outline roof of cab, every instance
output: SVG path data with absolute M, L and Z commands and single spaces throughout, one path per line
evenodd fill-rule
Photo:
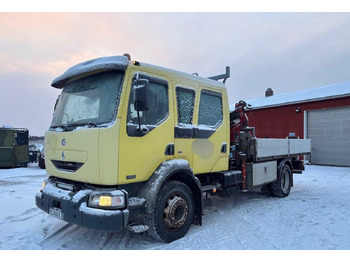
M 74 77 L 95 71 L 102 70 L 125 70 L 128 65 L 128 58 L 125 56 L 112 56 L 108 57 L 103 57 L 90 60 L 80 63 L 70 68 L 66 71 L 60 76 L 54 79 L 51 86 L 58 88 L 63 88 L 66 83 L 73 77 Z
M 172 79 L 180 78 L 186 81 L 194 81 L 199 82 L 204 85 L 209 85 L 215 88 L 225 88 L 224 84 L 218 81 L 212 80 L 208 78 L 202 77 L 192 74 L 190 74 L 175 70 L 140 62 L 131 63 L 127 56 L 117 56 L 103 57 L 90 60 L 80 63 L 70 68 L 61 75 L 53 80 L 51 86 L 58 88 L 63 88 L 65 84 L 75 77 L 96 71 L 103 70 L 126 70 L 128 65 L 141 66 L 148 71 L 161 73 L 159 74 L 163 75 L 169 75 Z
M 191 74 L 176 70 L 162 67 L 145 63 L 140 63 L 140 66 L 144 67 L 144 69 L 154 72 L 156 72 L 160 74 L 165 76 L 166 75 L 170 76 L 173 79 L 182 79 L 178 81 L 181 82 L 188 81 L 193 82 L 197 82 L 201 84 L 199 85 L 205 85 L 216 88 L 225 88 L 225 85 L 221 82 L 197 75 L 198 74 Z

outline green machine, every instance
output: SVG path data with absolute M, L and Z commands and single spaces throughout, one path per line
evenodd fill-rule
M 26 167 L 29 161 L 29 152 L 28 137 L 29 133 L 28 129 L 20 128 L 8 128 L 0 127 L 0 168 Z

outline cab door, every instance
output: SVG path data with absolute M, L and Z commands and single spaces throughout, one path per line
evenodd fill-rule
M 123 108 L 123 115 L 120 127 L 119 152 L 119 169 L 118 184 L 133 183 L 147 180 L 162 162 L 174 158 L 174 121 L 173 104 L 173 100 L 170 81 L 164 77 L 148 73 L 131 70 L 129 78 L 131 80 L 126 93 L 126 98 Z M 149 92 L 148 93 L 149 109 L 138 113 L 134 107 L 134 97 L 133 82 L 137 76 L 148 81 Z
M 176 104 L 177 110 L 177 121 L 175 127 L 175 158 L 180 159 L 184 159 L 188 161 L 191 168 L 193 168 L 193 158 L 192 147 L 194 131 L 194 116 L 195 106 L 196 92 L 194 88 L 179 86 L 178 85 L 175 89 Z
M 228 126 L 229 120 L 227 119 L 228 113 L 224 114 L 224 110 L 228 110 L 228 106 L 225 99 L 222 99 L 227 96 L 223 91 L 207 89 L 208 88 L 201 88 L 198 106 L 198 122 L 195 128 L 194 127 L 193 142 L 191 147 L 193 154 L 193 169 L 195 174 L 219 171 L 228 170 L 229 133 Z

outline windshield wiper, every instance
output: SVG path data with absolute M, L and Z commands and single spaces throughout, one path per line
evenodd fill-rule
M 62 131 L 68 131 L 68 129 L 70 129 L 81 126 L 95 127 L 99 126 L 94 122 L 90 122 L 86 123 L 78 123 L 65 125 L 61 125 L 51 126 L 50 128 L 54 129 L 56 128 L 60 128 L 64 130 Z
M 52 126 L 49 128 L 60 128 L 64 130 L 65 131 L 67 131 L 67 126 L 65 125 L 58 125 L 56 126 Z
M 86 123 L 78 123 L 66 125 L 66 127 L 75 127 L 84 126 L 93 127 L 97 127 L 97 124 L 93 122 L 90 122 Z
M 90 122 L 86 125 L 89 125 L 91 127 L 97 127 L 97 124 L 93 122 Z

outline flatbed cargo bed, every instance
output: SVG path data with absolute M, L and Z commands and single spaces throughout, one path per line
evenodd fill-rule
M 305 155 L 310 154 L 311 143 L 311 139 L 269 139 L 253 138 L 253 161 L 256 162 L 269 160 L 296 156 L 304 154 Z

